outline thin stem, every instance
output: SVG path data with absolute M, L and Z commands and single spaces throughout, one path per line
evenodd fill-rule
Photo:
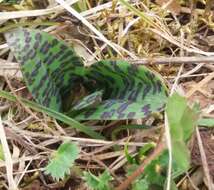
M 162 140 L 162 137 L 159 142 L 151 155 L 147 157 L 141 165 L 129 176 L 128 176 L 126 180 L 118 186 L 115 190 L 123 190 L 128 189 L 128 186 L 139 176 L 144 172 L 145 166 L 146 166 L 153 160 L 161 154 L 165 148 L 165 144 Z

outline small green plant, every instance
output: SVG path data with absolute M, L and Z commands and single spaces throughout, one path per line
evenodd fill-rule
M 71 121 L 80 129 L 91 136 L 101 138 L 98 134 L 92 131 L 88 131 L 81 124 L 70 118 L 71 117 L 77 120 L 119 120 L 144 118 L 152 113 L 163 111 L 167 102 L 166 112 L 168 117 L 172 144 L 173 164 L 173 180 L 180 173 L 189 169 L 190 162 L 189 153 L 186 144 L 192 134 L 197 123 L 197 115 L 196 111 L 188 106 L 186 99 L 175 94 L 167 100 L 167 89 L 163 82 L 158 74 L 143 66 L 132 65 L 125 61 L 115 61 L 103 60 L 95 63 L 89 67 L 84 67 L 82 60 L 71 47 L 67 46 L 65 43 L 46 33 L 38 30 L 18 28 L 5 34 L 7 42 L 11 50 L 20 64 L 23 75 L 28 88 L 37 102 L 42 105 L 42 109 L 47 111 L 52 116 L 59 112 L 63 112 L 64 121 Z M 133 190 L 138 190 L 140 187 L 161 189 L 165 184 L 168 162 L 168 154 L 166 150 L 161 155 L 146 166 L 144 173 L 132 184 Z M 46 173 L 51 174 L 53 178 L 59 180 L 69 173 L 70 167 L 78 156 L 79 150 L 76 145 L 69 143 L 65 143 L 60 146 L 51 162 L 46 168 Z M 96 190 L 110 190 L 109 183 L 112 179 L 109 173 L 106 171 L 98 177 L 90 173 L 84 173 L 84 178 L 89 187 Z M 128 153 L 127 145 L 124 151 L 129 162 L 135 167 L 139 166 L 139 158 L 131 157 Z M 81 85 L 84 89 L 85 93 L 80 99 L 74 99 L 77 95 L 75 89 L 79 89 Z M 153 147 L 151 145 L 141 149 L 138 156 L 146 156 L 147 151 Z M 5 93 L 0 90 L 0 95 L 5 97 L 14 101 L 14 97 Z M 35 107 L 33 103 L 25 100 L 23 101 L 31 107 Z M 172 189 L 176 188 L 172 180 Z M 70 104 L 69 97 L 73 97 Z M 208 121 L 209 125 L 212 125 L 212 121 Z M 122 130 L 129 127 L 127 127 L 119 129 Z M 117 134 L 116 130 L 113 137 Z
M 103 60 L 95 63 L 88 67 L 84 67 L 82 60 L 71 47 L 68 47 L 65 43 L 46 33 L 38 30 L 20 28 L 6 33 L 5 36 L 8 44 L 20 64 L 22 72 L 28 88 L 37 102 L 47 107 L 57 111 L 63 112 L 77 120 L 123 120 L 128 119 L 143 118 L 154 112 L 158 112 L 163 110 L 167 99 L 167 90 L 159 75 L 143 66 L 132 65 L 125 61 L 113 61 Z M 74 89 L 78 89 L 82 85 L 86 91 L 85 98 L 79 99 L 76 106 L 74 100 L 70 105 L 68 102 L 69 97 L 78 97 Z M 94 102 L 97 96 L 98 91 L 99 99 L 98 103 Z
M 84 172 L 84 178 L 83 178 L 85 181 L 87 185 L 87 187 L 88 187 L 92 190 L 113 190 L 110 185 L 110 181 L 113 180 L 113 179 L 109 173 L 108 171 L 104 171 L 103 173 L 98 176 L 96 176 L 89 172 Z
M 149 189 L 149 187 L 148 180 L 144 178 L 140 179 L 139 179 L 134 182 L 132 186 L 132 190 L 145 190 Z
M 171 189 L 173 190 L 177 189 L 174 180 L 181 174 L 186 171 L 190 168 L 190 157 L 188 148 L 187 143 L 191 136 L 197 124 L 198 117 L 198 113 L 196 109 L 191 109 L 188 105 L 186 99 L 182 97 L 175 93 L 168 100 L 166 108 L 166 112 L 168 117 L 172 147 L 173 162 L 172 165 L 172 172 Z M 145 168 L 142 174 L 132 185 L 132 189 L 139 189 L 142 185 L 143 189 L 152 189 L 161 190 L 165 186 L 167 174 L 168 162 L 169 158 L 168 157 L 168 151 L 163 150 L 162 154 L 155 159 L 150 162 Z M 125 151 L 127 159 L 132 165 L 131 170 L 128 171 L 129 175 L 140 166 L 138 161 L 134 158 L 129 155 L 126 146 Z M 146 151 L 152 148 L 151 145 L 142 150 L 143 156 Z
M 212 127 L 210 128 L 214 127 L 214 119 L 210 118 L 201 118 L 200 120 L 199 118 L 198 124 L 199 126 L 206 127 Z
M 139 189 L 142 184 L 144 188 L 141 189 L 149 189 L 153 187 L 154 188 L 157 190 L 162 189 L 165 183 L 166 178 L 166 174 L 168 163 L 168 155 L 167 151 L 164 151 L 161 155 L 154 160 L 153 160 L 145 167 L 144 171 L 139 177 L 139 178 L 132 183 L 132 189 Z M 134 164 L 133 166 L 132 164 L 127 172 L 128 175 L 131 175 L 133 171 L 137 169 L 139 166 L 139 164 Z
M 190 157 L 188 149 L 186 144 L 195 129 L 197 122 L 198 116 L 196 110 L 192 109 L 188 106 L 187 101 L 184 97 L 182 97 L 175 93 L 169 99 L 167 105 L 166 111 L 167 113 L 170 130 L 171 139 L 172 145 L 172 152 L 174 161 L 176 162 L 178 167 L 184 171 L 186 171 L 189 167 L 190 161 Z
M 45 169 L 45 173 L 48 174 L 49 174 L 55 179 L 58 181 L 59 179 L 63 179 L 65 176 L 70 174 L 70 169 L 73 165 L 75 160 L 78 158 L 79 154 L 79 149 L 77 145 L 78 144 L 68 142 L 64 142 L 66 143 L 61 144 L 57 151 L 53 154 L 53 158 L 50 161 L 50 162 Z

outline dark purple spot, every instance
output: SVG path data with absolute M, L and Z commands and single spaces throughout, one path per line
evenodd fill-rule
M 102 116 L 101 114 L 101 119 L 108 119 L 113 115 L 109 112 L 103 112 Z
M 52 52 L 49 52 L 48 56 L 47 54 L 43 62 L 46 63 L 47 63 L 48 60 L 52 58 L 52 56 L 54 56 Z
M 138 72 L 138 66 L 133 64 L 131 64 L 128 68 L 128 73 L 132 76 L 136 75 Z
M 159 81 L 155 82 L 157 83 L 157 89 L 160 94 L 162 87 L 162 85 L 160 81 Z
M 56 46 L 58 44 L 58 40 L 57 39 L 53 39 L 51 43 L 52 47 Z
M 29 37 L 28 35 L 25 39 L 25 43 L 30 43 L 31 39 L 30 35 Z
M 68 49 L 66 45 L 62 44 L 60 47 L 61 50 L 65 50 Z
M 49 107 L 50 103 L 50 99 L 51 98 L 47 97 L 43 100 L 42 105 L 43 105 L 47 107 Z
M 51 44 L 46 41 L 42 44 L 40 51 L 40 52 L 45 54 L 48 53 L 49 49 L 51 48 Z
M 147 71 L 145 74 L 147 78 L 151 81 L 153 81 L 155 77 L 155 75 L 151 72 Z
M 22 61 L 21 63 L 23 66 L 26 62 L 27 61 L 29 60 L 28 56 L 26 55 L 22 57 Z
M 59 104 L 61 101 L 61 96 L 57 93 L 56 98 L 56 102 Z M 59 91 L 55 90 L 55 94 L 57 92 Z
M 134 112 L 129 112 L 127 116 L 129 119 L 130 117 L 130 119 L 134 117 L 136 113 Z
M 119 74 L 123 73 L 123 72 L 118 65 L 116 61 L 111 61 L 111 64 L 116 72 Z
M 150 105 L 149 104 L 145 105 L 145 106 L 141 108 L 141 112 L 144 112 L 145 115 L 147 115 L 151 112 L 150 109 Z
M 158 111 L 162 111 L 164 108 L 164 106 L 162 106 L 157 109 Z
M 111 101 L 106 101 L 104 105 L 104 109 L 107 109 L 112 107 L 117 101 L 113 100 L 109 100 Z
M 38 70 L 40 69 L 41 65 L 41 61 L 39 60 L 36 64 L 35 69 L 32 71 L 31 76 L 34 77 L 38 74 Z
M 39 48 L 40 42 L 38 41 L 37 40 L 34 44 L 33 48 L 35 49 L 35 50 Z
M 40 79 L 39 86 L 39 87 L 43 87 L 41 86 L 48 80 L 49 76 L 47 73 Z
M 89 110 L 85 111 L 84 115 L 86 119 L 92 115 L 96 110 L 96 108 L 90 108 Z
M 35 77 L 31 77 L 30 73 L 28 72 L 24 72 L 25 78 L 26 78 L 29 85 L 32 85 L 35 79 Z
M 28 51 L 30 48 L 30 44 L 27 43 L 27 45 L 26 43 L 22 50 L 24 52 Z
M 144 88 L 143 92 L 142 97 L 143 100 L 149 92 L 151 88 L 151 87 L 152 86 L 148 85 Z
M 37 42 L 41 42 L 42 38 L 41 34 L 38 32 L 37 34 L 36 32 L 35 38 Z
M 125 116 L 125 114 L 123 113 L 119 113 L 118 118 L 119 119 L 123 119 Z
M 132 90 L 129 95 L 128 98 L 128 100 L 133 100 L 133 98 L 136 92 L 136 90 Z
M 155 82 L 152 87 L 153 87 L 152 95 L 153 93 L 153 95 L 156 94 L 157 90 L 157 86 Z
M 126 102 L 121 105 L 120 106 L 117 110 L 117 114 L 118 112 L 119 114 L 123 112 L 127 109 L 130 104 L 130 102 Z
M 33 50 L 31 50 L 27 53 L 28 59 L 33 59 L 36 55 L 36 51 L 32 49 Z
M 27 30 L 23 30 L 24 34 L 24 36 L 25 38 L 29 36 L 30 36 L 30 34 Z
M 70 51 L 67 51 L 64 55 L 64 56 L 59 59 L 59 61 L 63 61 L 70 57 L 72 55 Z

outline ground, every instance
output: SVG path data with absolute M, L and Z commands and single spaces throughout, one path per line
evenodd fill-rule
M 18 61 L 14 57 L 7 44 L 3 34 L 9 29 L 20 26 L 39 29 L 45 31 L 72 46 L 84 62 L 87 67 L 96 61 L 105 59 L 118 60 L 127 60 L 130 64 L 143 65 L 159 74 L 166 85 L 170 94 L 177 92 L 186 99 L 190 108 L 197 102 L 200 112 L 196 117 L 214 119 L 214 3 L 210 0 L 190 0 L 186 1 L 178 0 L 168 1 L 164 0 L 124 1 L 96 1 L 86 0 L 72 1 L 52 0 L 40 1 L 36 0 L 8 1 L 2 0 L 0 4 L 0 89 L 11 93 L 18 98 L 15 103 L 5 99 L 0 95 L 0 138 L 1 142 L 0 153 L 0 189 L 19 188 L 24 190 L 31 189 L 90 189 L 82 177 L 84 171 L 89 171 L 95 175 L 101 174 L 106 169 L 115 179 L 109 183 L 115 188 L 120 184 L 124 185 L 127 178 L 127 170 L 135 164 L 127 157 L 137 155 L 145 143 L 153 143 L 154 147 L 144 155 L 146 157 L 138 160 L 138 168 L 140 168 L 140 163 L 149 162 L 158 156 L 158 145 L 161 141 L 168 142 L 164 134 L 167 129 L 166 124 L 165 110 L 151 115 L 143 119 L 136 119 L 109 121 L 85 121 L 81 123 L 93 129 L 106 137 L 106 141 L 92 138 L 45 114 L 30 108 L 22 101 L 21 97 L 30 100 L 34 100 L 25 83 Z M 177 188 L 182 190 L 191 189 L 212 189 L 214 177 L 214 148 L 213 127 L 197 126 L 187 143 L 191 157 L 190 158 L 191 164 L 187 172 L 181 173 L 175 180 Z M 79 156 L 71 170 L 71 174 L 59 182 L 43 172 L 54 152 L 65 139 L 77 143 L 81 150 Z M 116 133 L 116 138 L 112 135 L 116 128 L 122 125 L 129 126 L 137 124 L 141 125 L 154 126 L 149 128 L 135 129 L 125 128 Z M 85 90 L 78 86 L 79 91 L 77 96 L 81 97 Z M 164 173 L 165 179 L 170 176 Z M 128 149 L 128 156 L 124 151 Z M 132 185 L 132 189 L 138 189 Z M 68 8 L 72 4 L 72 9 Z M 163 190 L 163 186 L 158 188 Z M 165 143 L 164 147 L 168 148 Z

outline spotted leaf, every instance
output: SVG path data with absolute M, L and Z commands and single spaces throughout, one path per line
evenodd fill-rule
M 92 107 L 100 103 L 102 99 L 103 91 L 97 91 L 85 97 L 72 108 L 72 110 L 80 110 L 86 108 Z
M 129 119 L 138 118 L 143 118 L 154 112 L 162 111 L 166 102 L 167 94 L 166 88 L 161 80 L 156 73 L 153 72 L 143 66 L 132 65 L 127 62 L 123 61 L 101 61 L 92 65 L 87 71 L 87 78 L 90 80 L 96 81 L 96 89 L 104 89 L 102 100 L 102 102 L 95 107 L 89 108 L 89 107 L 83 110 L 75 118 L 79 120 L 92 119 L 97 120 L 101 119 L 106 120 Z
M 46 106 L 54 109 L 58 111 L 63 111 L 62 107 L 70 103 L 64 101 L 69 97 L 75 97 L 76 87 L 83 86 L 88 95 L 76 104 L 72 101 L 70 107 L 74 105 L 72 110 L 66 113 L 71 116 L 78 120 L 111 120 L 126 119 L 143 118 L 154 112 L 161 111 L 165 105 L 167 95 L 167 91 L 165 86 L 158 75 L 154 72 L 143 66 L 132 65 L 124 61 L 103 61 L 97 62 L 88 68 L 84 67 L 79 57 L 75 54 L 74 50 L 61 41 L 46 33 L 37 30 L 25 29 L 17 29 L 6 34 L 7 41 L 17 60 L 21 63 L 21 67 L 25 80 L 30 91 L 38 102 Z
M 63 42 L 58 40 L 54 37 L 44 32 L 37 30 L 19 28 L 9 32 L 5 34 L 6 39 L 18 62 L 20 62 L 23 75 L 29 89 L 36 101 L 43 105 L 58 111 L 62 111 L 62 98 L 64 99 L 67 95 L 71 89 L 77 82 L 81 80 L 84 73 L 84 69 L 83 64 L 81 60 L 76 54 L 73 49 L 69 47 Z
M 21 0 L 0 0 L 0 4 L 7 5 L 13 4 L 17 4 L 20 3 Z

